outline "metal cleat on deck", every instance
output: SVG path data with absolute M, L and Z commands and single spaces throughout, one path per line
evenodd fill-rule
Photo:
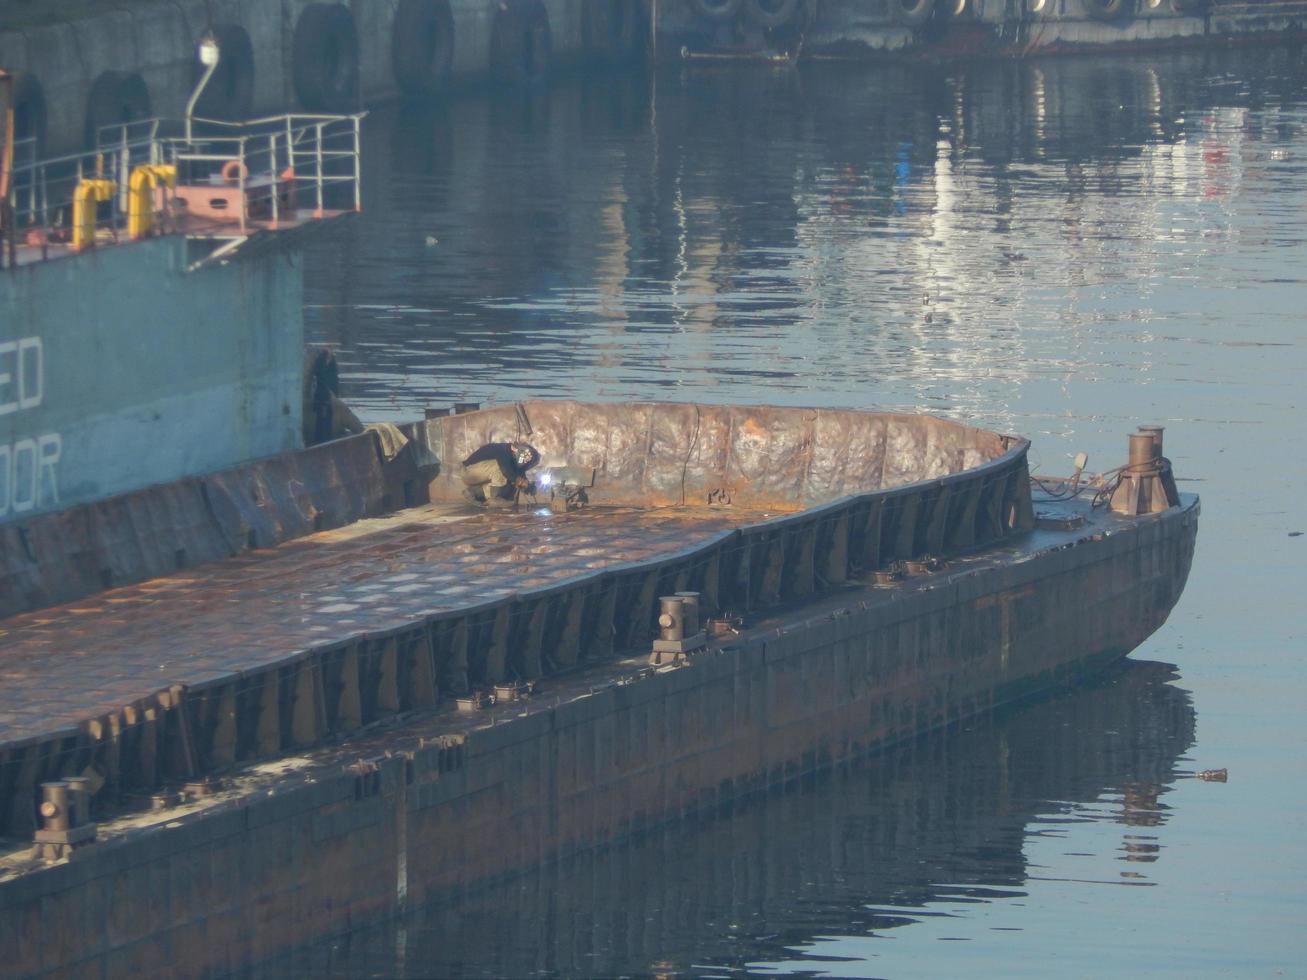
M 1163 427 L 1156 425 L 1140 425 L 1137 433 L 1129 435 L 1129 462 L 1120 472 L 1117 484 L 1111 491 L 1110 504 L 1112 512 L 1128 516 L 1161 512 L 1179 503 L 1179 496 L 1170 462 L 1163 454 Z
M 651 665 L 660 666 L 684 659 L 685 655 L 706 646 L 707 636 L 700 626 L 700 594 L 696 592 L 679 592 L 674 595 L 660 598 L 660 614 L 658 620 L 660 635 L 654 642 L 649 661 Z
M 42 784 L 42 802 L 39 809 L 43 826 L 35 832 L 35 857 L 53 863 L 70 857 L 74 849 L 96 841 L 97 825 L 89 819 L 90 792 L 88 779 L 84 777 L 71 777 L 64 780 Z

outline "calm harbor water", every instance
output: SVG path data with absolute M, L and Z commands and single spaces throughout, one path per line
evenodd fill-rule
M 1199 547 L 1188 589 L 1169 623 L 1102 684 L 911 745 L 799 788 L 563 864 L 296 954 L 279 966 L 317 975 L 809 974 L 839 976 L 1301 976 L 1307 969 L 1307 769 L 1302 745 L 1307 518 L 1297 495 L 1307 473 L 1303 396 L 1307 338 L 1307 58 L 1297 49 L 939 67 L 671 68 L 658 77 L 571 78 L 532 98 L 463 97 L 437 106 L 382 108 L 367 119 L 365 214 L 313 246 L 307 261 L 310 339 L 336 346 L 348 398 L 367 421 L 412 419 L 427 405 L 533 397 L 648 398 L 870 407 L 929 412 L 1031 436 L 1040 468 L 1063 473 L 1081 449 L 1100 470 L 1124 462 L 1126 433 L 1142 422 L 1162 422 L 1182 488 L 1204 495 Z M 1189 777 L 1212 767 L 1229 767 L 1226 785 Z

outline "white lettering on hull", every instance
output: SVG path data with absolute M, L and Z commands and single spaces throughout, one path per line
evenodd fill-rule
M 47 433 L 36 437 L 23 436 L 8 444 L 0 444 L 0 518 L 42 510 L 59 505 L 58 465 L 62 452 L 62 439 L 59 433 Z M 0 417 L 37 408 L 43 403 L 45 394 L 44 351 L 41 337 L 25 337 L 17 340 L 0 342 Z
M 40 337 L 28 337 L 13 341 L 0 342 L 0 416 L 38 407 L 42 403 L 44 395 L 44 364 L 43 345 Z

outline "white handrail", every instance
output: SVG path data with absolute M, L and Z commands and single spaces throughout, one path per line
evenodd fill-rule
M 274 227 L 297 210 L 297 199 L 305 194 L 319 216 L 337 199 L 341 210 L 361 209 L 361 122 L 367 113 L 340 115 L 298 113 L 263 117 L 242 122 L 193 118 L 192 139 L 159 134 L 183 131 L 183 127 L 155 117 L 99 127 L 96 150 L 38 159 L 34 140 L 17 141 L 10 197 L 18 223 L 49 228 L 51 221 L 71 219 L 71 202 L 78 183 L 88 175 L 104 174 L 115 178 L 125 193 L 131 171 L 141 163 L 177 165 L 179 184 L 201 185 L 213 180 L 219 165 L 235 161 L 239 166 L 237 185 L 244 200 L 252 186 L 261 197 L 265 185 L 269 188 L 271 217 Z M 117 231 L 125 210 L 115 195 L 107 224 Z M 353 189 L 347 197 L 329 198 L 328 189 L 344 185 Z M 243 230 L 247 216 L 243 207 L 239 220 Z

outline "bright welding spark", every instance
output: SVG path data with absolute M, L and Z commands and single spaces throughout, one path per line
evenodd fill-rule
M 553 477 L 551 471 L 545 470 L 541 472 L 539 479 L 539 485 L 542 487 L 548 487 L 552 482 Z

